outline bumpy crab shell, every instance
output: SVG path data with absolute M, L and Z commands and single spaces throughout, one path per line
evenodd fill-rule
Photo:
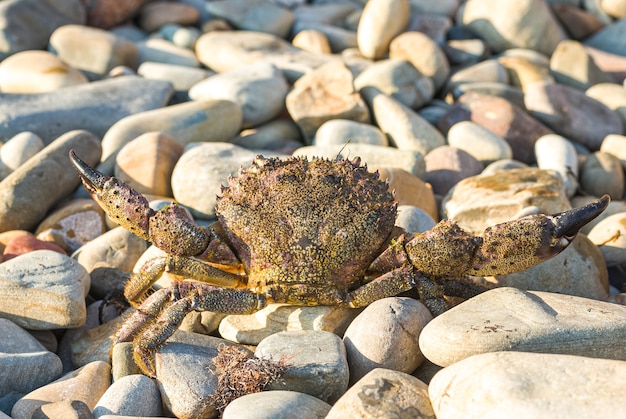
M 338 301 L 324 301 L 324 296 L 330 296 L 337 290 L 346 289 L 363 275 L 389 237 L 394 227 L 397 205 L 385 181 L 380 180 L 378 174 L 369 172 L 365 166 L 360 165 L 360 161 L 296 158 L 285 160 L 257 157 L 251 167 L 241 171 L 238 177 L 230 178 L 217 203 L 217 213 L 227 238 L 241 261 L 248 276 L 248 288 L 254 291 L 284 294 L 289 289 L 291 293 L 301 285 L 306 285 L 302 291 L 315 294 L 308 297 L 299 295 L 301 304 L 310 299 L 311 304 L 332 304 Z

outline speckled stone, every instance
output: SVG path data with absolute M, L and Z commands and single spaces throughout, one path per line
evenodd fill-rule
M 251 394 L 240 397 L 229 404 L 224 410 L 222 417 L 224 419 L 288 419 L 292 418 L 296 412 L 298 417 L 302 419 L 324 418 L 330 409 L 330 405 L 315 397 L 300 392 L 279 390 L 274 390 Z
M 286 97 L 286 108 L 293 120 L 300 128 L 307 143 L 311 143 L 317 129 L 326 121 L 339 118 L 352 120 L 366 123 L 370 121 L 370 111 L 354 86 L 354 77 L 350 69 L 340 61 L 333 61 L 319 67 L 298 79 Z
M 301 392 L 315 397 L 328 403 L 334 403 L 347 389 L 350 374 L 344 344 L 340 337 L 331 332 L 316 330 L 294 330 L 276 333 L 262 340 L 258 345 L 254 353 L 257 358 L 276 361 L 282 359 L 287 359 L 285 369 L 280 379 L 268 384 L 267 390 L 285 390 Z
M 512 350 L 519 351 L 576 355 L 597 358 L 626 360 L 626 351 L 623 342 L 626 331 L 626 307 L 605 302 L 561 294 L 535 291 L 523 291 L 513 288 L 505 287 L 490 290 L 466 301 L 432 320 L 421 332 L 419 342 L 423 354 L 435 364 L 446 366 L 480 353 Z
M 110 376 L 110 366 L 107 362 L 96 361 L 63 376 L 57 380 L 49 384 L 39 388 L 29 393 L 17 402 L 10 413 L 13 418 L 29 418 L 34 417 L 35 411 L 44 405 L 59 402 L 79 401 L 83 403 L 90 409 L 94 408 L 98 400 L 105 392 L 111 383 Z
M 431 380 L 428 392 L 437 418 L 530 417 L 544 419 L 559 417 L 594 417 L 619 418 L 623 413 L 624 404 L 620 397 L 620 391 L 626 384 L 626 361 L 605 360 L 567 355 L 537 354 L 521 352 L 497 352 L 474 356 L 442 370 Z
M 105 30 L 81 25 L 66 25 L 57 29 L 50 37 L 50 49 L 62 60 L 72 67 L 85 72 L 90 78 L 95 79 L 101 78 L 114 68 L 120 66 L 135 68 L 137 64 L 138 52 L 135 44 Z
M 367 419 L 397 417 L 428 418 L 435 417 L 428 395 L 428 386 L 418 379 L 405 373 L 382 368 L 378 368 L 373 370 L 352 386 L 334 405 L 326 417 L 328 419 L 360 418 Z
M 373 59 L 382 58 L 388 51 L 391 40 L 403 31 L 408 23 L 410 12 L 410 3 L 406 0 L 374 0 L 367 3 L 363 10 L 358 26 L 357 33 L 357 38 L 358 48 L 365 57 Z
M 368 373 L 376 368 L 384 368 L 407 373 L 413 372 L 424 359 L 418 344 L 419 335 L 424 326 L 432 319 L 431 313 L 420 301 L 406 297 L 391 297 L 378 300 L 366 307 L 351 323 L 344 335 L 344 340 L 350 368 L 350 382 L 355 383 Z

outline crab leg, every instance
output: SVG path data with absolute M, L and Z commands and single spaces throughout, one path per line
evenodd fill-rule
M 145 374 L 151 377 L 156 377 L 156 371 L 153 357 L 155 352 L 178 328 L 185 316 L 192 311 L 214 311 L 227 314 L 249 314 L 259 310 L 267 304 L 266 298 L 262 295 L 246 290 L 223 288 L 202 283 L 184 282 L 178 282 L 168 288 L 164 288 L 157 291 L 149 297 L 134 311 L 117 332 L 114 339 L 115 343 L 133 341 L 134 357 L 137 364 Z
M 466 232 L 453 222 L 443 221 L 429 231 L 416 236 L 405 244 L 406 253 L 412 264 L 423 274 L 434 277 L 458 277 L 466 274 L 480 276 L 499 275 L 522 271 L 549 259 L 564 250 L 573 240 L 581 227 L 599 215 L 608 205 L 609 197 L 605 196 L 600 199 L 585 206 L 553 215 L 532 215 L 508 222 L 489 227 L 480 235 L 474 236 Z

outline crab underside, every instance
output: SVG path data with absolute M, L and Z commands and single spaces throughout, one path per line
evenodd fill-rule
M 152 210 L 144 197 L 117 179 L 103 175 L 79 159 L 72 151 L 69 156 L 85 187 L 110 217 L 121 225 L 165 251 L 168 255 L 150 260 L 132 277 L 125 289 L 125 296 L 136 308 L 114 337 L 116 342 L 133 341 L 135 360 L 145 374 L 156 377 L 153 354 L 173 333 L 189 311 L 213 311 L 231 314 L 253 313 L 272 302 L 300 305 L 336 305 L 350 307 L 363 307 L 379 299 L 416 289 L 425 304 L 435 316 L 448 309 L 445 294 L 468 298 L 480 291 L 466 279 L 468 275 L 485 276 L 518 272 L 539 264 L 562 251 L 574 238 L 581 227 L 601 213 L 609 203 L 606 196 L 586 206 L 554 215 L 534 215 L 489 227 L 479 235 L 468 234 L 454 222 L 444 220 L 428 231 L 414 236 L 394 226 L 397 205 L 386 183 L 361 165 L 359 160 L 290 158 L 283 160 L 258 156 L 250 168 L 243 170 L 223 188 L 217 203 L 218 221 L 206 228 L 196 225 L 181 207 L 173 204 L 159 211 Z M 152 292 L 152 284 L 166 271 L 191 279 L 175 283 L 171 287 Z

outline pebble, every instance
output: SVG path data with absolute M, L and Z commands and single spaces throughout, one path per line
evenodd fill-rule
M 462 83 L 455 86 L 451 93 L 453 98 L 457 100 L 464 95 L 470 93 L 475 93 L 489 96 L 493 96 L 505 99 L 521 109 L 525 109 L 524 98 L 524 93 L 520 88 L 511 86 L 507 84 L 494 82 L 472 82 L 468 83 Z
M 477 63 L 486 58 L 489 51 L 485 42 L 479 39 L 449 39 L 442 47 L 446 57 L 450 64 L 450 65 L 469 66 Z
M 409 62 L 422 74 L 427 77 L 431 78 L 434 84 L 435 90 L 439 90 L 445 83 L 450 72 L 450 66 L 448 59 L 439 45 L 426 35 L 420 32 L 404 32 L 393 39 L 390 44 L 389 49 L 389 55 L 390 59 L 401 59 Z
M 147 132 L 136 137 L 121 148 L 115 158 L 114 176 L 121 179 L 140 193 L 168 197 L 173 197 L 170 180 L 174 166 L 183 153 L 185 146 L 170 136 L 161 132 Z
M 191 68 L 200 67 L 200 64 L 193 52 L 186 48 L 180 47 L 164 39 L 154 38 L 151 38 L 135 43 L 137 50 L 137 66 L 147 62 L 153 62 L 193 67 Z
M 330 158 L 346 158 L 353 159 L 360 156 L 362 163 L 372 167 L 387 167 L 405 170 L 415 176 L 420 177 L 425 173 L 425 167 L 424 156 L 420 151 L 414 150 L 400 150 L 395 148 L 379 146 L 367 144 L 355 144 L 349 143 L 343 146 L 311 146 L 299 148 L 293 152 L 293 156 L 305 156 L 309 158 L 317 157 Z
M 430 229 L 436 225 L 435 219 L 429 214 L 420 208 L 408 205 L 398 205 L 398 214 L 396 220 L 395 225 L 402 228 L 409 233 L 421 233 Z
M 44 51 L 21 51 L 2 61 L 0 65 L 0 91 L 7 93 L 38 93 L 54 91 L 66 87 L 84 84 L 89 81 L 84 74 L 67 64 L 54 54 Z M 37 83 L 32 82 L 33 78 L 38 79 Z
M 360 418 L 367 419 L 394 417 L 431 418 L 435 417 L 428 395 L 428 386 L 417 378 L 402 372 L 381 368 L 376 368 L 363 377 L 348 390 L 333 406 L 326 417 L 328 419 Z
M 125 272 L 131 272 L 134 265 L 141 255 L 147 248 L 147 242 L 121 227 L 117 227 L 108 231 L 80 247 L 72 254 L 72 258 L 76 259 L 90 274 L 94 269 L 106 267 L 115 268 Z M 92 287 L 94 286 L 92 276 Z
M 209 77 L 192 86 L 189 90 L 189 97 L 193 100 L 215 100 L 220 99 L 232 101 L 240 106 L 243 113 L 243 127 L 253 127 L 272 120 L 284 109 L 285 101 L 288 91 L 288 84 L 282 72 L 272 64 L 265 62 L 258 62 Z
M 201 31 L 194 26 L 181 26 L 177 24 L 165 24 L 160 29 L 160 34 L 163 38 L 177 46 L 188 49 L 193 50 L 198 39 L 202 35 Z
M 457 21 L 468 28 L 486 42 L 496 53 L 513 48 L 529 48 L 550 55 L 556 47 L 566 36 L 559 24 L 550 12 L 546 3 L 541 0 L 521 0 L 512 5 L 505 4 L 496 0 L 468 0 L 461 9 Z M 510 19 L 513 15 L 516 19 Z
M 529 208 L 536 208 L 540 213 L 553 214 L 570 209 L 570 205 L 566 196 L 563 183 L 559 175 L 553 172 L 534 168 L 520 168 L 469 177 L 458 183 L 442 203 L 443 217 L 457 221 L 462 227 L 474 232 L 482 232 L 486 227 L 511 220 L 518 214 Z
M 445 139 L 440 132 L 412 109 L 374 87 L 368 86 L 361 90 L 362 95 L 370 108 L 374 119 L 379 127 L 389 138 L 391 143 L 402 151 L 415 150 L 425 155 L 430 151 L 445 144 Z
M 423 354 L 433 363 L 446 367 L 476 354 L 500 351 L 517 351 L 575 355 L 616 360 L 626 360 L 626 351 L 623 342 L 626 331 L 626 307 L 610 303 L 575 296 L 537 291 L 524 291 L 508 287 L 490 290 L 466 301 L 432 320 L 422 331 L 419 338 L 419 344 Z
M 157 417 L 163 414 L 161 406 L 161 396 L 158 388 L 154 381 L 143 375 L 136 374 L 123 377 L 114 382 L 99 399 L 93 410 L 93 417 L 100 418 L 105 415 L 116 415 Z
M 413 372 L 424 359 L 418 344 L 419 334 L 424 327 L 432 318 L 431 313 L 420 301 L 406 297 L 391 297 L 378 300 L 368 306 L 350 323 L 343 337 L 350 367 L 350 382 L 355 383 L 376 368 L 382 368 L 409 373 Z
M 508 85 L 510 80 L 509 78 L 509 74 L 503 65 L 497 60 L 489 59 L 484 61 L 474 64 L 466 68 L 461 68 L 451 75 L 446 86 L 446 91 L 451 91 L 461 84 L 481 82 L 498 83 Z
M 137 74 L 146 79 L 168 81 L 174 88 L 175 92 L 172 100 L 174 103 L 181 103 L 189 100 L 188 92 L 191 87 L 202 80 L 214 74 L 212 71 L 206 69 L 172 64 L 152 62 L 144 62 L 137 68 Z
M 410 14 L 410 5 L 408 0 L 373 0 L 366 3 L 360 18 L 357 31 L 357 39 L 358 47 L 364 57 L 372 59 L 380 59 L 387 53 L 392 39 L 404 30 L 408 23 Z
M 534 159 L 533 147 L 536 139 L 553 131 L 529 115 L 525 110 L 502 98 L 476 93 L 467 93 L 459 98 L 456 102 L 441 119 L 438 126 L 442 132 L 447 133 L 450 127 L 461 121 L 468 120 L 482 126 L 507 141 L 512 148 L 513 158 L 525 163 L 532 163 Z
M 432 80 L 424 75 L 409 62 L 402 59 L 391 59 L 379 61 L 373 64 L 360 73 L 354 81 L 354 87 L 358 90 L 368 87 L 374 87 L 408 107 L 415 109 L 420 108 L 432 100 L 435 92 L 435 88 Z
M 445 196 L 451 188 L 463 179 L 479 174 L 484 168 L 483 164 L 470 154 L 464 150 L 451 146 L 446 145 L 436 148 L 431 151 L 425 156 L 426 172 L 424 176 L 424 180 L 432 185 L 434 193 L 441 196 Z
M 622 125 L 626 127 L 626 87 L 613 83 L 599 83 L 592 86 L 584 92 L 586 95 L 602 103 L 615 112 L 616 112 L 622 121 Z
M 49 383 L 61 375 L 62 369 L 62 363 L 57 355 L 49 351 L 30 334 L 10 320 L 0 318 L 0 328 L 3 338 L 0 344 L 0 367 L 4 373 L 0 376 L 0 411 L 10 412 L 14 403 L 26 394 L 37 388 Z
M 288 390 L 308 394 L 328 403 L 332 404 L 347 390 L 350 373 L 346 356 L 346 349 L 341 338 L 334 333 L 318 330 L 292 330 L 273 334 L 260 341 L 254 352 L 257 358 L 276 361 L 285 360 L 285 369 L 280 379 L 268 384 L 267 390 Z
M 231 23 L 236 27 L 245 31 L 253 31 L 272 34 L 282 38 L 287 37 L 294 21 L 294 15 L 286 8 L 280 7 L 279 5 L 262 1 L 236 0 L 232 0 L 227 3 L 222 2 L 207 4 L 205 8 L 215 17 L 223 19 Z
M 487 284 L 502 287 L 514 287 L 518 289 L 551 292 L 577 296 L 604 301 L 608 297 L 609 281 L 606 269 L 608 261 L 603 260 L 603 255 L 596 245 L 583 234 L 577 236 L 567 249 L 551 259 L 524 271 L 510 274 L 486 278 Z
M 354 84 L 354 77 L 350 69 L 342 61 L 333 61 L 319 67 L 298 79 L 291 90 L 287 95 L 285 105 L 290 116 L 299 127 L 307 144 L 311 143 L 316 131 L 323 123 L 336 118 L 353 120 L 357 122 L 369 123 L 370 119 L 370 113 L 364 101 L 356 90 Z
M 372 165 L 374 166 L 368 166 L 370 171 L 376 170 L 379 174 L 380 178 L 389 182 L 389 189 L 394 191 L 394 197 L 399 206 L 411 206 L 422 210 L 428 214 L 432 219 L 439 220 L 437 204 L 431 185 L 418 177 L 402 169 L 397 168 Z
M 274 390 L 272 391 L 264 391 L 259 393 L 249 394 L 239 398 L 230 403 L 224 410 L 222 417 L 224 419 L 291 419 L 296 411 L 297 416 L 302 419 L 312 419 L 325 418 L 331 407 L 329 404 L 313 396 L 295 391 Z
M 302 146 L 302 136 L 296 124 L 292 121 L 288 119 L 276 119 L 267 123 L 254 128 L 246 129 L 242 130 L 238 136 L 230 141 L 234 144 L 252 150 L 266 150 L 273 151 L 277 153 L 291 154 L 296 149 Z
M 570 34 L 572 38 L 579 41 L 583 40 L 604 27 L 604 23 L 597 17 L 593 14 L 586 10 L 579 8 L 577 4 L 572 4 L 559 3 L 550 5 L 555 15 L 566 31 Z
M 530 113 L 557 133 L 586 146 L 593 151 L 598 150 L 605 136 L 609 134 L 623 134 L 623 126 L 621 120 L 617 114 L 600 102 L 585 95 L 582 91 L 563 85 L 551 83 L 534 83 L 527 88 L 525 98 L 526 107 Z
M 199 20 L 199 11 L 192 5 L 181 3 L 175 3 L 163 1 L 157 1 L 146 4 L 141 8 L 137 17 L 139 27 L 148 33 L 156 31 L 166 24 L 193 25 Z
M 205 101 L 195 101 L 133 114 L 120 120 L 111 127 L 102 139 L 102 160 L 106 166 L 110 165 L 112 169 L 117 154 L 122 147 L 139 136 L 148 132 L 158 131 L 171 137 L 183 145 L 194 142 L 205 141 L 225 141 L 235 136 L 241 128 L 242 115 L 240 107 L 233 102 L 222 100 L 209 100 Z
M 626 263 L 626 212 L 620 212 L 608 216 L 596 224 L 588 233 L 588 237 L 599 249 L 603 257 L 606 262 L 607 266 L 618 266 Z
M 90 4 L 90 6 L 87 11 L 87 21 L 89 25 L 102 28 L 111 28 L 124 22 L 133 17 L 141 6 L 150 0 L 136 0 L 121 2 L 112 2 L 105 0 L 93 0 Z
M 0 138 L 9 138 L 24 131 L 31 131 L 40 137 L 48 145 L 55 139 L 71 130 L 84 129 L 101 138 L 114 123 L 127 116 L 163 106 L 168 102 L 173 92 L 171 85 L 165 81 L 147 80 L 134 76 L 126 76 L 65 88 L 52 92 L 37 94 L 8 94 L 0 93 Z
M 66 256 L 66 251 L 57 244 L 37 239 L 31 232 L 26 232 L 26 234 L 22 234 L 16 235 L 8 241 L 2 255 L 2 262 L 12 259 L 20 255 L 28 253 L 37 250 L 49 250 L 57 252 Z M 13 230 L 15 233 L 23 230 Z
M 3 3 L 0 9 L 0 36 L 2 40 L 0 46 L 0 61 L 20 51 L 45 49 L 51 34 L 60 26 L 71 24 L 83 24 L 86 19 L 86 12 L 83 3 L 79 0 L 10 0 Z
M 37 250 L 20 256 L 0 264 L 1 294 L 0 302 L 2 317 L 8 319 L 25 328 L 40 330 L 44 330 L 73 327 L 78 327 L 85 323 L 86 317 L 85 297 L 89 288 L 90 279 L 86 270 L 74 260 L 57 252 L 46 250 Z
M 435 14 L 419 14 L 411 16 L 406 32 L 415 31 L 423 34 L 430 38 L 439 45 L 444 44 L 447 38 L 447 33 L 451 28 L 453 23 L 449 17 Z
M 173 169 L 171 182 L 173 195 L 177 202 L 187 207 L 193 216 L 200 219 L 210 219 L 215 218 L 216 195 L 220 194 L 221 186 L 226 184 L 229 175 L 235 175 L 240 168 L 249 166 L 258 153 L 227 143 L 213 142 L 215 143 L 201 143 L 189 145 Z M 197 185 L 204 185 L 200 189 Z
M 581 43 L 573 40 L 564 40 L 558 45 L 550 59 L 550 71 L 558 83 L 582 90 L 585 90 L 596 84 L 605 83 L 609 83 L 613 80 L 609 75 L 603 72 L 597 65 Z
M 614 134 L 609 134 L 611 135 L 606 136 L 601 145 L 600 152 L 612 155 L 618 158 L 624 169 L 626 169 L 626 136 Z M 1 155 L 1 148 L 0 153 Z
M 312 330 L 332 332 L 338 335 L 342 335 L 350 323 L 358 314 L 361 310 L 334 306 L 307 306 L 303 307 L 280 304 L 269 304 L 267 307 L 253 314 L 247 315 L 228 315 L 221 322 L 219 326 L 219 334 L 225 339 L 247 345 L 257 345 L 264 339 L 276 333 L 288 331 Z
M 95 135 L 85 131 L 70 131 L 57 139 L 14 171 L 0 183 L 0 194 L 3 204 L 0 208 L 0 231 L 23 229 L 27 230 L 32 229 L 43 220 L 47 213 L 52 207 L 76 188 L 80 181 L 69 161 L 68 156 L 70 150 L 74 149 L 78 155 L 91 165 L 96 164 L 100 157 L 100 149 L 99 140 Z
M 137 64 L 138 54 L 138 49 L 135 44 L 111 33 L 102 29 L 79 25 L 65 25 L 54 31 L 50 38 L 50 50 L 71 67 L 83 71 L 92 79 L 101 79 L 114 68 L 120 66 L 135 68 Z
M 444 369 L 435 375 L 431 381 L 428 391 L 437 418 L 451 418 L 518 417 L 548 418 L 561 417 L 593 417 L 618 418 L 623 415 L 623 402 L 620 398 L 620 390 L 626 383 L 626 362 L 569 355 L 539 354 L 520 352 L 496 352 L 473 356 Z
M 100 361 L 96 361 L 65 375 L 53 382 L 37 389 L 25 395 L 12 407 L 11 416 L 16 419 L 36 417 L 37 411 L 46 405 L 60 402 L 71 403 L 73 408 L 75 402 L 81 402 L 76 406 L 83 412 L 85 404 L 90 411 L 94 408 L 97 402 L 111 384 L 110 375 L 110 364 Z
M 598 31 L 588 38 L 584 40 L 584 45 L 596 48 L 603 51 L 622 56 L 626 56 L 626 47 L 623 42 L 621 42 L 626 31 L 626 21 L 623 19 L 618 19 Z
M 388 139 L 380 129 L 375 126 L 346 119 L 333 119 L 324 123 L 318 128 L 312 141 L 313 145 L 318 146 L 326 147 L 334 145 L 357 144 L 369 144 L 381 146 L 388 146 Z M 1 156 L 2 149 L 0 149 Z
M 565 137 L 555 134 L 548 134 L 537 139 L 534 148 L 538 168 L 546 170 L 555 170 L 561 177 L 564 182 L 567 196 L 571 198 L 575 195 L 578 187 L 578 156 L 574 145 Z
M 42 150 L 45 146 L 41 138 L 32 132 L 25 131 L 17 134 L 6 141 L 0 148 L 0 180 L 6 177 L 29 159 Z
M 328 50 L 315 51 L 321 46 L 325 44 L 319 36 L 317 39 L 312 38 L 311 41 L 315 42 L 312 49 L 304 48 L 305 50 L 320 53 L 330 53 L 335 52 L 339 53 L 349 48 L 357 48 L 357 36 L 355 31 L 328 24 L 303 19 L 295 22 L 291 32 L 296 34 L 292 42 L 293 46 L 297 46 L 296 39 L 302 33 L 309 31 L 313 31 L 321 35 L 326 42 Z M 314 45 L 318 45 L 316 49 Z
M 620 160 L 616 157 L 610 154 L 598 151 L 589 155 L 581 167 L 580 179 L 580 185 L 583 190 L 590 194 L 599 197 L 607 193 L 612 199 L 619 200 L 624 196 L 625 179 L 624 172 Z
M 56 244 L 62 248 L 69 254 L 73 252 L 83 245 L 96 238 L 105 232 L 106 228 L 104 218 L 104 213 L 97 203 L 90 199 L 75 199 L 59 207 L 48 215 L 36 228 L 35 234 L 38 239 Z
M 485 166 L 495 161 L 512 158 L 512 150 L 509 144 L 502 138 L 483 127 L 470 121 L 460 121 L 452 126 L 448 131 L 447 138 L 447 144 L 468 153 Z
M 35 236 L 30 232 L 25 230 L 11 230 L 0 233 L 0 252 L 4 252 L 8 243 L 13 240 L 20 237 L 25 236 L 31 237 Z
M 554 82 L 554 78 L 548 67 L 536 62 L 528 57 L 517 55 L 506 55 L 498 58 L 498 61 L 505 69 L 508 73 L 511 85 L 525 91 L 531 83 L 544 82 L 550 83 Z M 555 53 L 553 57 L 557 54 Z
M 328 37 L 319 29 L 305 29 L 298 32 L 293 38 L 292 43 L 295 47 L 302 49 L 309 52 L 323 54 L 329 54 L 332 52 Z

